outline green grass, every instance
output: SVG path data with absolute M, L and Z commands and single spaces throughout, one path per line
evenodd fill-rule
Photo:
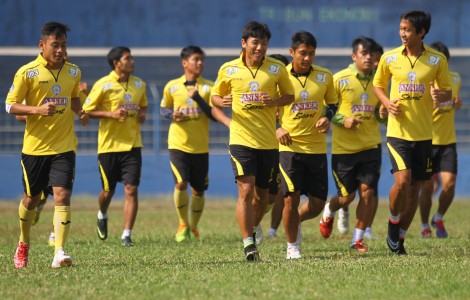
M 417 216 L 409 231 L 406 244 L 409 255 L 401 257 L 391 254 L 385 243 L 388 210 L 386 201 L 381 201 L 374 226 L 374 232 L 380 239 L 367 242 L 370 251 L 362 255 L 350 252 L 348 248 L 351 235 L 341 236 L 336 230 L 327 241 L 320 236 L 317 219 L 303 223 L 302 260 L 290 261 L 285 260 L 286 244 L 282 226 L 278 232 L 278 238 L 264 243 L 259 247 L 262 261 L 254 264 L 245 263 L 239 230 L 235 215 L 235 204 L 234 200 L 208 201 L 200 226 L 201 242 L 175 244 L 174 237 L 177 227 L 177 218 L 170 197 L 142 200 L 138 217 L 133 233 L 134 247 L 125 249 L 119 244 L 122 227 L 122 201 L 114 201 L 111 205 L 108 240 L 102 243 L 95 234 L 97 204 L 92 197 L 74 197 L 72 225 L 66 249 L 74 257 L 73 268 L 52 270 L 50 266 L 54 250 L 47 244 L 52 215 L 52 202 L 47 203 L 38 225 L 33 226 L 29 266 L 16 271 L 13 264 L 13 256 L 18 238 L 17 202 L 0 202 L 0 299 L 18 299 L 27 297 L 33 299 L 120 299 L 132 297 L 136 299 L 387 299 L 470 299 L 470 201 L 455 201 L 446 216 L 446 226 L 450 235 L 448 239 L 419 239 L 419 224 Z M 262 222 L 265 233 L 269 229 L 270 215 Z

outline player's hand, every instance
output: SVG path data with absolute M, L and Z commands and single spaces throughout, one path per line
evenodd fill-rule
M 122 108 L 119 108 L 117 109 L 111 113 L 112 118 L 116 119 L 121 122 L 128 118 L 128 114 L 127 110 Z
M 51 102 L 49 102 L 44 104 L 39 107 L 38 114 L 42 116 L 53 116 L 55 113 L 55 104 Z
M 321 117 L 316 123 L 316 128 L 318 128 L 320 133 L 327 133 L 329 131 L 330 127 L 330 123 L 327 117 Z
M 454 99 L 454 108 L 457 109 L 461 109 L 462 105 L 462 101 L 460 97 L 459 96 L 455 96 Z
M 85 94 L 86 95 L 88 95 L 89 91 L 88 93 L 88 86 L 86 82 L 79 82 L 79 91 Z
M 281 145 L 288 146 L 292 144 L 292 139 L 290 136 L 289 132 L 284 129 L 285 128 L 279 127 L 276 131 L 276 136 L 278 140 Z
M 193 98 L 196 93 L 197 95 L 198 91 L 198 87 L 197 83 L 196 83 L 193 88 L 191 88 L 188 92 L 188 94 L 189 98 Z
M 270 107 L 276 106 L 276 102 L 268 93 L 264 92 L 260 92 L 259 95 L 260 100 L 263 105 L 263 106 Z
M 87 113 L 86 113 L 83 109 L 79 111 L 78 116 L 81 124 L 84 126 L 88 125 L 89 121 L 89 117 Z
M 349 117 L 344 120 L 343 126 L 346 128 L 356 130 L 361 122 L 362 122 L 359 118 L 353 117 Z
M 389 102 L 387 106 L 388 114 L 394 117 L 398 117 L 402 112 L 402 111 L 399 105 L 398 100 L 399 99 L 395 99 L 390 101 Z
M 179 107 L 173 112 L 173 121 L 180 122 L 189 120 L 188 119 L 188 117 L 181 111 Z
M 137 115 L 137 119 L 139 123 L 143 123 L 146 119 L 146 112 L 139 107 L 138 110 Z
M 232 105 L 232 100 L 233 102 L 232 95 L 230 94 L 225 96 L 222 99 L 222 107 L 225 108 L 230 108 Z
M 381 103 L 379 110 L 379 117 L 383 120 L 387 118 L 388 116 L 388 111 L 386 107 L 382 104 Z

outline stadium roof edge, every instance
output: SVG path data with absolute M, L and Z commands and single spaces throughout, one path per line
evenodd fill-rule
M 149 57 L 154 56 L 167 56 L 172 57 L 180 55 L 181 47 L 157 47 L 153 48 L 133 47 L 131 49 L 134 56 L 145 56 Z M 109 51 L 110 47 L 69 47 L 68 50 L 70 56 L 77 56 L 81 57 L 86 56 L 106 56 Z M 39 50 L 37 47 L 0 47 L 0 56 L 36 56 Z M 242 48 L 203 48 L 207 56 L 238 56 Z M 318 47 L 315 55 L 322 56 L 346 56 L 351 54 L 351 48 L 324 48 Z M 452 56 L 470 56 L 470 48 L 449 48 L 450 52 Z M 277 53 L 285 55 L 289 55 L 288 48 L 268 48 L 268 54 Z M 385 51 L 390 50 L 386 48 Z

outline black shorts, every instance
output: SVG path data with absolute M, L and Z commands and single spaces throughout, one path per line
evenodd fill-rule
M 326 201 L 328 192 L 328 183 L 327 160 L 326 154 L 307 154 L 284 151 L 280 152 L 279 161 L 281 177 L 281 183 L 283 190 L 284 196 L 299 191 L 303 194 L 308 196 L 312 196 Z
M 433 174 L 441 172 L 449 172 L 457 175 L 457 156 L 456 143 L 446 145 L 433 145 L 433 155 L 432 159 L 433 167 Z
M 275 156 L 276 160 L 274 165 L 273 178 L 269 186 L 269 194 L 273 195 L 277 195 L 279 190 L 279 185 L 281 181 L 279 169 L 279 154 Z
M 380 171 L 380 157 L 381 155 L 377 149 L 370 149 L 351 154 L 332 154 L 332 164 L 333 176 L 337 190 L 338 195 L 342 196 L 346 196 L 352 193 L 355 193 L 358 188 L 360 183 L 363 183 L 372 188 L 377 188 Z
M 432 140 L 418 141 L 409 141 L 397 138 L 389 137 L 387 139 L 387 146 L 388 148 L 392 166 L 392 173 L 403 170 L 411 170 L 412 178 L 416 180 L 430 180 L 432 173 Z
M 134 148 L 129 151 L 123 152 L 114 152 L 98 154 L 98 160 L 99 170 L 101 177 L 102 189 L 107 192 L 114 191 L 118 182 L 128 185 L 139 186 L 141 174 L 142 163 L 141 148 Z
M 260 188 L 264 189 L 268 189 L 273 179 L 274 181 L 274 167 L 276 160 L 276 156 L 279 153 L 277 149 L 267 150 L 256 149 L 240 145 L 229 145 L 230 153 L 233 172 L 234 172 L 235 178 L 242 176 L 255 176 L 255 185 Z
M 174 149 L 169 149 L 170 159 L 170 165 L 172 170 L 173 176 L 175 183 L 180 183 L 184 181 L 189 182 L 190 186 L 196 190 L 201 192 L 207 190 L 209 182 L 208 178 L 209 158 L 208 153 L 194 154 L 189 153 Z
M 378 197 L 378 186 L 380 178 L 381 173 L 382 159 L 382 145 L 381 143 L 377 145 L 377 149 L 379 157 L 379 178 L 378 178 L 376 186 L 372 187 L 374 188 L 374 196 Z
M 22 154 L 21 164 L 23 169 L 23 179 L 24 193 L 29 197 L 37 196 L 49 187 L 62 187 L 72 191 L 75 172 L 75 153 L 71 151 L 65 153 L 50 155 L 38 156 Z

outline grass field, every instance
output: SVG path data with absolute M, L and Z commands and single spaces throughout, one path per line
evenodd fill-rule
M 72 227 L 66 250 L 74 257 L 73 268 L 51 270 L 53 250 L 47 243 L 53 210 L 51 201 L 47 204 L 38 224 L 33 228 L 29 264 L 26 269 L 15 270 L 13 263 L 13 256 L 18 238 L 17 202 L 0 201 L 0 299 L 122 299 L 131 297 L 137 299 L 428 299 L 470 299 L 470 201 L 455 201 L 446 216 L 445 224 L 451 237 L 447 239 L 435 238 L 424 240 L 419 237 L 419 223 L 417 217 L 409 230 L 406 245 L 409 256 L 397 256 L 390 253 L 385 243 L 388 210 L 386 201 L 381 201 L 374 226 L 374 232 L 380 239 L 367 242 L 370 251 L 364 254 L 350 252 L 348 248 L 351 235 L 342 236 L 336 230 L 327 241 L 319 234 L 318 219 L 305 222 L 303 226 L 302 260 L 290 261 L 285 260 L 286 244 L 282 224 L 276 240 L 265 241 L 259 248 L 262 261 L 254 264 L 245 263 L 239 230 L 235 215 L 235 200 L 208 200 L 200 226 L 202 241 L 179 244 L 174 243 L 174 234 L 177 228 L 177 217 L 170 197 L 142 200 L 136 225 L 133 232 L 134 248 L 124 248 L 119 244 L 122 230 L 122 201 L 114 201 L 111 205 L 108 240 L 102 242 L 95 235 L 97 205 L 92 197 L 80 196 L 73 199 Z M 270 215 L 262 222 L 265 233 L 269 229 Z

